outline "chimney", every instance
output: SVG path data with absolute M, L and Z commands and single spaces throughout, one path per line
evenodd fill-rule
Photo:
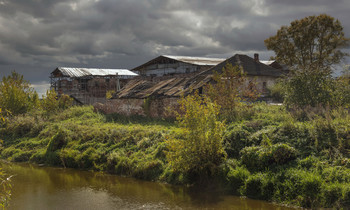
M 255 62 L 259 62 L 259 55 L 260 54 L 256 53 L 255 52 L 254 57 Z

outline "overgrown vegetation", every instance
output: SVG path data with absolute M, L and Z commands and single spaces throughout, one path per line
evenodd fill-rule
M 0 167 L 0 208 L 4 209 L 8 207 L 9 206 L 9 202 L 11 198 L 11 187 L 12 189 L 11 183 L 11 179 L 10 181 L 11 176 L 8 176 Z
M 0 107 L 2 111 L 2 115 L 7 116 L 12 115 L 23 114 L 31 110 L 38 105 L 39 99 L 37 93 L 30 87 L 30 83 L 24 80 L 23 76 L 13 71 L 10 76 L 4 77 L 0 83 Z
M 237 66 L 233 66 L 229 62 L 223 68 L 221 73 L 217 72 L 214 72 L 213 79 L 213 84 L 208 84 L 205 90 L 207 97 L 213 102 L 220 106 L 219 114 L 221 118 L 230 121 L 240 120 L 244 116 L 241 116 L 242 110 L 246 110 L 248 112 L 249 107 L 246 102 L 250 102 L 256 100 L 258 96 L 258 92 L 255 83 L 252 81 L 248 81 L 247 77 L 241 68 Z
M 220 149 L 220 135 L 209 138 L 211 134 L 220 133 L 222 128 L 220 124 L 215 125 L 215 117 L 193 112 L 197 127 L 187 127 L 188 131 L 170 121 L 144 119 L 140 117 L 130 118 L 130 121 L 120 116 L 105 116 L 94 112 L 90 106 L 68 108 L 59 114 L 53 114 L 47 117 L 31 114 L 17 116 L 10 118 L 0 131 L 4 144 L 0 154 L 2 158 L 13 161 L 26 161 L 66 167 L 107 171 L 111 173 L 149 180 L 159 180 L 174 184 L 192 184 L 198 182 L 198 176 L 192 171 L 201 172 L 207 170 L 207 181 L 216 181 L 232 193 L 254 198 L 307 207 L 346 207 L 350 205 L 350 158 L 348 152 L 350 148 L 350 116 L 348 111 L 344 109 L 317 111 L 324 114 L 310 114 L 307 119 L 300 120 L 282 106 L 273 106 L 262 103 L 255 103 L 251 108 L 251 115 L 247 118 L 228 124 L 223 134 L 222 151 Z M 206 147 L 205 143 L 218 145 L 217 149 Z M 172 150 L 174 158 L 166 157 Z M 178 161 L 176 171 L 173 166 L 174 162 Z M 215 132 L 211 132 L 205 126 L 211 127 Z M 204 141 L 194 142 L 196 137 Z M 206 129 L 205 133 L 200 133 L 202 129 Z M 196 106 L 204 106 L 203 102 Z M 213 151 L 212 155 L 206 149 Z M 184 159 L 175 159 L 180 156 Z
M 276 87 L 274 92 L 284 99 L 286 105 L 279 106 L 256 102 L 253 103 L 246 99 L 254 98 L 254 94 L 243 94 L 238 87 L 244 83 L 245 79 L 238 67 L 226 66 L 222 74 L 215 75 L 213 84 L 204 92 L 208 95 L 199 96 L 195 94 L 181 99 L 177 122 L 139 117 L 125 117 L 117 115 L 103 115 L 94 111 L 92 106 L 70 106 L 69 100 L 57 101 L 55 92 L 49 92 L 42 102 L 36 102 L 35 95 L 27 87 L 27 83 L 14 72 L 12 76 L 2 79 L 0 97 L 10 96 L 11 104 L 2 98 L 0 102 L 0 139 L 4 140 L 0 152 L 1 158 L 13 161 L 27 161 L 58 166 L 102 171 L 149 180 L 157 180 L 175 184 L 205 184 L 212 181 L 233 194 L 297 206 L 316 208 L 321 207 L 346 209 L 350 207 L 350 126 L 349 99 L 349 79 L 345 77 L 335 79 L 329 76 L 328 62 L 339 60 L 326 57 L 319 63 L 326 62 L 325 66 L 317 68 L 303 68 L 290 77 L 283 87 Z M 24 102 L 34 102 L 24 108 L 17 104 L 17 100 Z M 5 89 L 5 84 L 12 84 L 15 88 Z M 17 97 L 23 95 L 32 93 L 33 97 Z M 299 23 L 305 24 L 310 18 Z M 32 109 L 34 103 L 38 109 Z M 254 93 L 252 86 L 249 93 Z M 282 28 L 285 33 L 289 30 Z
M 225 128 L 224 123 L 218 120 L 219 106 L 215 103 L 211 102 L 208 97 L 201 97 L 196 93 L 194 94 L 183 98 L 179 101 L 181 114 L 178 113 L 178 124 L 183 130 L 183 139 L 172 139 L 167 142 L 169 146 L 169 151 L 167 154 L 167 159 L 170 165 L 175 172 L 177 171 L 192 175 L 197 179 L 202 180 L 203 178 L 212 177 L 218 169 L 218 166 L 224 162 L 226 155 L 222 145 L 223 133 Z

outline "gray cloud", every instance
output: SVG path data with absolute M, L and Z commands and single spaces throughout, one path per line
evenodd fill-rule
M 350 7 L 350 2 L 343 0 L 330 1 L 326 0 L 298 0 L 294 1 L 284 0 L 201 0 L 188 1 L 184 0 L 82 0 L 0 0 L 0 76 L 8 74 L 11 70 L 15 69 L 33 83 L 41 81 L 49 81 L 48 77 L 51 71 L 58 66 L 114 68 L 133 68 L 160 54 L 167 54 L 197 56 L 229 57 L 236 53 L 245 53 L 252 56 L 253 52 L 259 52 L 262 59 L 268 59 L 273 53 L 266 50 L 263 40 L 274 34 L 283 25 L 288 25 L 291 21 L 311 15 L 326 13 L 338 19 L 342 22 L 346 36 L 350 36 L 350 24 L 347 20 Z

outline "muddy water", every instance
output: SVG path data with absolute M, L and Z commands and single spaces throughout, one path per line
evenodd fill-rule
M 220 192 L 204 192 L 183 187 L 144 181 L 105 174 L 78 170 L 48 167 L 40 167 L 35 165 L 23 164 L 1 163 L 1 167 L 9 174 L 14 175 L 12 178 L 13 189 L 9 209 L 25 209 L 32 210 L 49 209 L 82 210 L 95 209 L 99 210 L 110 209 L 236 209 L 285 210 L 290 208 L 278 206 L 270 203 L 226 195 Z

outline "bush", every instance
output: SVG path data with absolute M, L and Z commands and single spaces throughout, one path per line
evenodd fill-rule
M 292 107 L 297 107 L 302 108 L 308 106 L 315 107 L 319 105 L 324 106 L 332 105 L 336 104 L 336 98 L 334 97 L 335 85 L 335 81 L 332 77 L 330 71 L 321 70 L 315 69 L 306 69 L 308 70 L 297 71 L 292 75 L 286 83 L 286 93 L 284 102 L 287 106 Z
M 81 155 L 80 151 L 72 149 L 62 149 L 59 155 L 61 160 L 64 167 L 74 168 L 78 168 L 79 164 L 78 166 L 77 157 L 79 157 Z
M 268 174 L 258 173 L 251 176 L 249 176 L 241 190 L 241 194 L 245 195 L 250 198 L 261 199 L 270 200 L 274 194 L 274 186 L 273 182 L 269 176 Z
M 246 128 L 244 125 L 235 125 L 235 124 L 229 127 L 228 127 L 226 132 L 224 136 L 224 147 L 227 154 L 229 158 L 237 158 L 239 157 L 239 153 L 244 147 L 251 146 L 251 144 L 248 139 L 250 133 Z
M 322 188 L 322 206 L 327 207 L 339 207 L 340 203 L 339 203 L 342 197 L 342 185 L 338 183 L 334 183 L 332 184 L 324 184 Z
M 186 173 L 195 174 L 201 177 L 210 176 L 213 174 L 220 164 L 224 162 L 226 156 L 222 143 L 223 139 L 224 123 L 218 121 L 217 116 L 219 108 L 215 103 L 213 103 L 206 97 L 202 98 L 198 95 L 190 96 L 180 99 L 180 108 L 183 114 L 178 114 L 178 121 L 179 125 L 184 131 L 185 140 L 172 139 L 167 142 L 169 150 L 167 154 L 167 159 L 174 170 Z
M 285 86 L 284 81 L 278 81 L 273 85 L 269 87 L 268 86 L 269 95 L 275 102 L 279 102 L 282 103 L 284 99 L 285 93 Z
M 36 117 L 28 115 L 19 115 L 13 117 L 6 123 L 4 128 L 0 130 L 0 135 L 4 136 L 8 136 L 12 138 L 29 137 L 34 137 L 38 135 L 44 127 L 44 122 L 39 115 L 39 117 L 36 116 Z
M 235 168 L 230 170 L 227 175 L 227 178 L 230 190 L 234 193 L 237 194 L 239 193 L 241 188 L 245 183 L 245 182 L 250 175 L 250 172 L 244 167 L 237 167 Z
M 271 150 L 274 162 L 279 165 L 284 164 L 296 158 L 297 154 L 296 150 L 292 147 L 288 145 L 280 143 L 279 143 L 272 146 Z
M 160 176 L 163 171 L 163 163 L 159 160 L 151 160 L 151 161 L 141 162 L 136 165 L 136 169 L 132 173 L 134 177 L 147 180 L 155 180 Z
M 293 201 L 297 205 L 305 207 L 317 207 L 320 205 L 321 197 L 321 189 L 324 182 L 321 176 L 317 172 L 300 170 L 298 169 L 288 169 L 285 174 L 285 178 L 282 187 L 281 191 L 284 192 L 279 196 L 285 197 L 280 200 L 289 200 Z
M 251 170 L 263 170 L 274 164 L 281 165 L 295 159 L 297 155 L 295 149 L 289 145 L 278 143 L 279 144 L 269 145 L 256 146 L 246 147 L 241 150 L 241 160 L 243 164 L 247 166 Z

